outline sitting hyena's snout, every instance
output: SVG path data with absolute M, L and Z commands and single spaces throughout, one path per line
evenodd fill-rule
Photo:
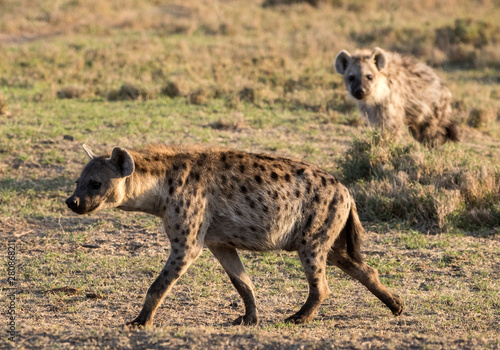
M 365 97 L 366 94 L 364 90 L 360 87 L 358 88 L 357 88 L 353 91 L 353 95 L 356 99 L 361 100 Z

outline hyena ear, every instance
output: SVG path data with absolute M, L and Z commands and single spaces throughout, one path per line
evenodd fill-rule
M 385 68 L 387 63 L 387 59 L 384 51 L 377 47 L 372 51 L 371 56 L 372 60 L 373 59 L 378 70 L 380 71 Z
M 128 177 L 133 173 L 135 169 L 135 165 L 134 161 L 132 157 L 128 151 L 124 149 L 119 147 L 115 147 L 112 152 L 111 157 L 107 161 L 111 163 L 119 172 L 122 177 Z
M 344 74 L 351 59 L 351 56 L 347 51 L 343 50 L 336 56 L 335 63 L 335 68 L 338 73 L 343 75 Z
M 98 157 L 94 154 L 89 146 L 85 144 L 82 144 L 82 147 L 89 158 L 91 160 L 95 158 L 97 158 Z

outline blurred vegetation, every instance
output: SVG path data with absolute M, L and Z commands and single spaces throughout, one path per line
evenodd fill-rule
M 349 185 L 353 193 L 362 219 L 370 221 L 383 221 L 400 220 L 424 231 L 444 231 L 456 228 L 472 231 L 482 227 L 491 229 L 500 226 L 500 168 L 498 164 L 479 161 L 476 157 L 461 145 L 453 144 L 446 144 L 442 147 L 429 149 L 416 143 L 406 144 L 396 144 L 378 132 L 371 132 L 354 141 L 345 158 L 339 163 L 345 183 Z

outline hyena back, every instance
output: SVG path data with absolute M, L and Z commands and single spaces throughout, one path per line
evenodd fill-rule
M 351 56 L 347 51 L 343 50 L 337 55 L 335 62 L 336 71 L 343 75 L 346 88 L 349 94 L 355 101 L 360 111 L 370 124 L 388 131 L 398 137 L 408 128 L 415 139 L 424 144 L 437 145 L 449 140 L 458 142 L 458 134 L 456 126 L 450 119 L 451 109 L 450 105 L 452 96 L 450 91 L 431 68 L 411 57 L 406 56 L 376 48 L 372 51 L 362 50 Z
M 148 290 L 143 308 L 138 317 L 128 324 L 132 326 L 148 326 L 152 324 L 155 311 L 173 285 L 199 255 L 205 244 L 222 265 L 244 302 L 245 314 L 235 320 L 233 324 L 254 324 L 258 322 L 253 286 L 236 250 L 265 251 L 276 250 L 297 251 L 309 284 L 309 296 L 301 309 L 287 320 L 296 324 L 310 320 L 321 303 L 329 293 L 325 275 L 326 261 L 334 264 L 364 285 L 398 316 L 403 308 L 400 297 L 392 293 L 380 283 L 377 271 L 364 263 L 360 253 L 360 238 L 364 231 L 359 220 L 354 202 L 347 189 L 328 173 L 310 164 L 285 158 L 220 149 L 178 148 L 161 145 L 155 145 L 138 150 L 127 150 L 115 147 L 110 156 L 95 156 L 87 146 L 83 146 L 91 159 L 78 178 L 76 192 L 65 201 L 69 208 L 79 214 L 86 214 L 103 208 L 114 207 L 124 210 L 145 212 L 160 217 L 171 244 L 170 255 L 161 273 Z

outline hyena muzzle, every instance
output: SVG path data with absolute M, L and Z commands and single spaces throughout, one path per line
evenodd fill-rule
M 253 286 L 236 250 L 263 251 L 280 250 L 297 251 L 309 284 L 309 296 L 301 309 L 286 321 L 300 324 L 312 319 L 316 310 L 329 293 L 325 272 L 327 261 L 359 281 L 384 303 L 396 315 L 402 314 L 403 301 L 380 283 L 377 271 L 363 262 L 360 252 L 360 241 L 364 231 L 359 219 L 354 202 L 347 189 L 330 174 L 309 163 L 274 156 L 245 153 L 232 150 L 156 145 L 137 150 L 126 150 L 116 146 L 108 156 L 97 156 L 84 144 L 85 150 L 90 159 L 78 179 L 76 191 L 65 202 L 76 214 L 85 214 L 104 208 L 115 207 L 123 210 L 144 212 L 160 217 L 171 244 L 170 255 L 159 276 L 149 288 L 142 310 L 136 319 L 127 324 L 133 327 L 152 325 L 156 310 L 173 285 L 207 246 L 221 264 L 244 302 L 245 314 L 237 318 L 232 324 L 257 324 L 258 319 Z

